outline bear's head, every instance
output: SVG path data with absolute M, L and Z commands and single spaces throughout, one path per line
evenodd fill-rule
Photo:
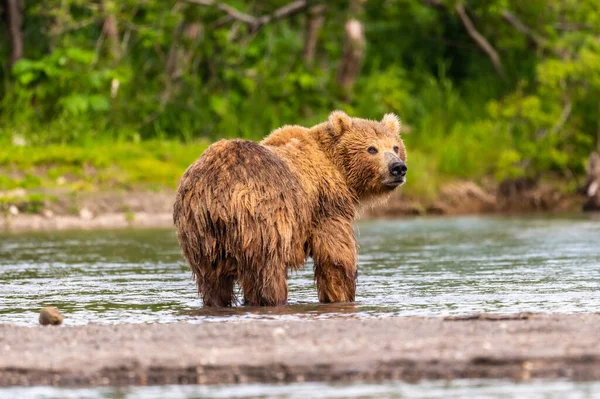
M 344 173 L 349 186 L 356 194 L 359 200 L 381 196 L 387 194 L 405 182 L 407 170 L 406 159 L 406 149 L 400 136 L 401 122 L 395 114 L 385 114 L 381 122 L 357 118 L 352 118 L 342 111 L 333 111 L 329 116 L 327 126 L 330 138 L 327 149 L 336 164 Z

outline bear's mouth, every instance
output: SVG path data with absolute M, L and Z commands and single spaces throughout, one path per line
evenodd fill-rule
M 383 181 L 383 184 L 386 186 L 391 188 L 395 188 L 404 184 L 406 180 L 405 177 L 399 177 L 401 178 L 394 179 L 390 179 Z

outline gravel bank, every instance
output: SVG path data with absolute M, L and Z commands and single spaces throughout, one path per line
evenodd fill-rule
M 375 319 L 339 319 L 304 321 L 266 321 L 190 324 L 144 324 L 92 325 L 72 327 L 23 327 L 0 324 L 0 386 L 31 385 L 79 386 L 267 382 L 318 381 L 376 381 L 386 379 L 402 380 L 468 378 L 508 378 L 522 380 L 532 378 L 564 378 L 576 380 L 600 380 L 600 314 L 575 315 L 521 315 L 514 317 L 429 318 L 417 317 Z

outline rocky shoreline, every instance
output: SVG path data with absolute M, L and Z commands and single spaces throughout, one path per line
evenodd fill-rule
M 396 192 L 385 204 L 377 204 L 363 208 L 360 212 L 361 219 L 434 215 L 501 214 L 558 213 L 575 213 L 581 211 L 585 198 L 579 195 L 564 193 L 552 186 L 525 181 L 487 189 L 470 181 L 457 181 L 443 186 L 437 199 L 429 202 L 405 196 L 402 191 Z M 139 191 L 126 193 L 96 193 L 79 197 L 75 203 L 58 201 L 44 205 L 40 212 L 33 214 L 20 212 L 17 206 L 12 204 L 12 211 L 0 213 L 0 231 L 32 231 L 90 229 L 141 228 L 167 228 L 172 226 L 172 206 L 175 193 L 170 191 L 150 192 Z
M 104 229 L 139 228 L 168 228 L 173 226 L 172 213 L 163 212 L 157 213 L 138 212 L 134 213 L 120 213 L 109 213 L 97 215 L 87 218 L 71 215 L 54 215 L 50 217 L 39 215 L 22 215 L 0 218 L 0 231 L 22 232 L 27 231 L 87 230 Z
M 517 315 L 479 315 L 468 317 L 395 317 L 379 319 L 361 319 L 343 318 L 323 320 L 229 322 L 226 329 L 221 323 L 126 324 L 48 327 L 24 327 L 0 324 L 0 387 L 46 385 L 66 387 L 181 384 L 259 383 L 319 381 L 364 381 L 475 378 L 505 378 L 519 380 L 538 378 L 555 378 L 575 380 L 600 380 L 600 314 L 521 314 Z

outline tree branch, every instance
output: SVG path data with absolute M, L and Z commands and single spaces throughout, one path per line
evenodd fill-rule
M 204 6 L 208 6 L 216 8 L 225 13 L 231 18 L 245 23 L 252 26 L 256 25 L 258 22 L 257 18 L 239 11 L 233 7 L 221 2 L 219 2 L 212 0 L 185 0 L 190 3 Z
M 589 31 L 593 29 L 593 25 L 587 25 L 589 24 L 579 23 L 560 22 L 553 26 L 556 29 L 563 32 L 584 31 Z
M 539 35 L 525 24 L 521 22 L 519 18 L 508 10 L 504 9 L 501 14 L 504 20 L 514 27 L 516 30 L 520 32 L 526 36 L 535 43 L 537 47 L 542 48 L 546 48 L 548 44 L 548 40 Z
M 463 5 L 459 3 L 454 7 L 468 33 L 478 46 L 487 54 L 498 74 L 503 78 L 505 78 L 504 68 L 503 67 L 499 56 L 493 46 L 489 43 L 485 37 L 478 32 L 473 23 L 467 14 Z
M 292 16 L 304 10 L 316 2 L 315 0 L 295 0 L 277 9 L 270 14 L 257 17 L 240 11 L 233 7 L 225 3 L 212 0 L 184 0 L 189 3 L 204 6 L 214 7 L 227 14 L 230 19 L 236 20 L 244 23 L 249 26 L 252 32 L 256 32 L 261 29 L 264 25 Z
M 571 114 L 572 110 L 572 102 L 569 96 L 566 100 L 565 105 L 559 119 L 555 124 L 550 130 L 549 134 L 552 135 L 558 133 L 565 125 Z
M 468 15 L 464 6 L 460 2 L 454 7 L 463 25 L 472 39 L 474 40 L 478 47 L 484 51 L 489 58 L 497 72 L 502 78 L 505 78 L 504 68 L 498 54 L 492 45 L 487 40 L 484 36 L 479 33 Z M 440 0 L 421 0 L 422 4 L 429 7 L 440 9 L 447 10 L 447 5 Z
M 325 5 L 317 5 L 310 8 L 308 14 L 305 24 L 303 54 L 303 58 L 307 64 L 312 65 L 314 61 L 319 33 L 324 23 L 325 18 L 324 15 Z
M 422 3 L 427 6 L 441 9 L 445 9 L 446 7 L 444 3 L 443 3 L 439 0 L 422 0 Z

